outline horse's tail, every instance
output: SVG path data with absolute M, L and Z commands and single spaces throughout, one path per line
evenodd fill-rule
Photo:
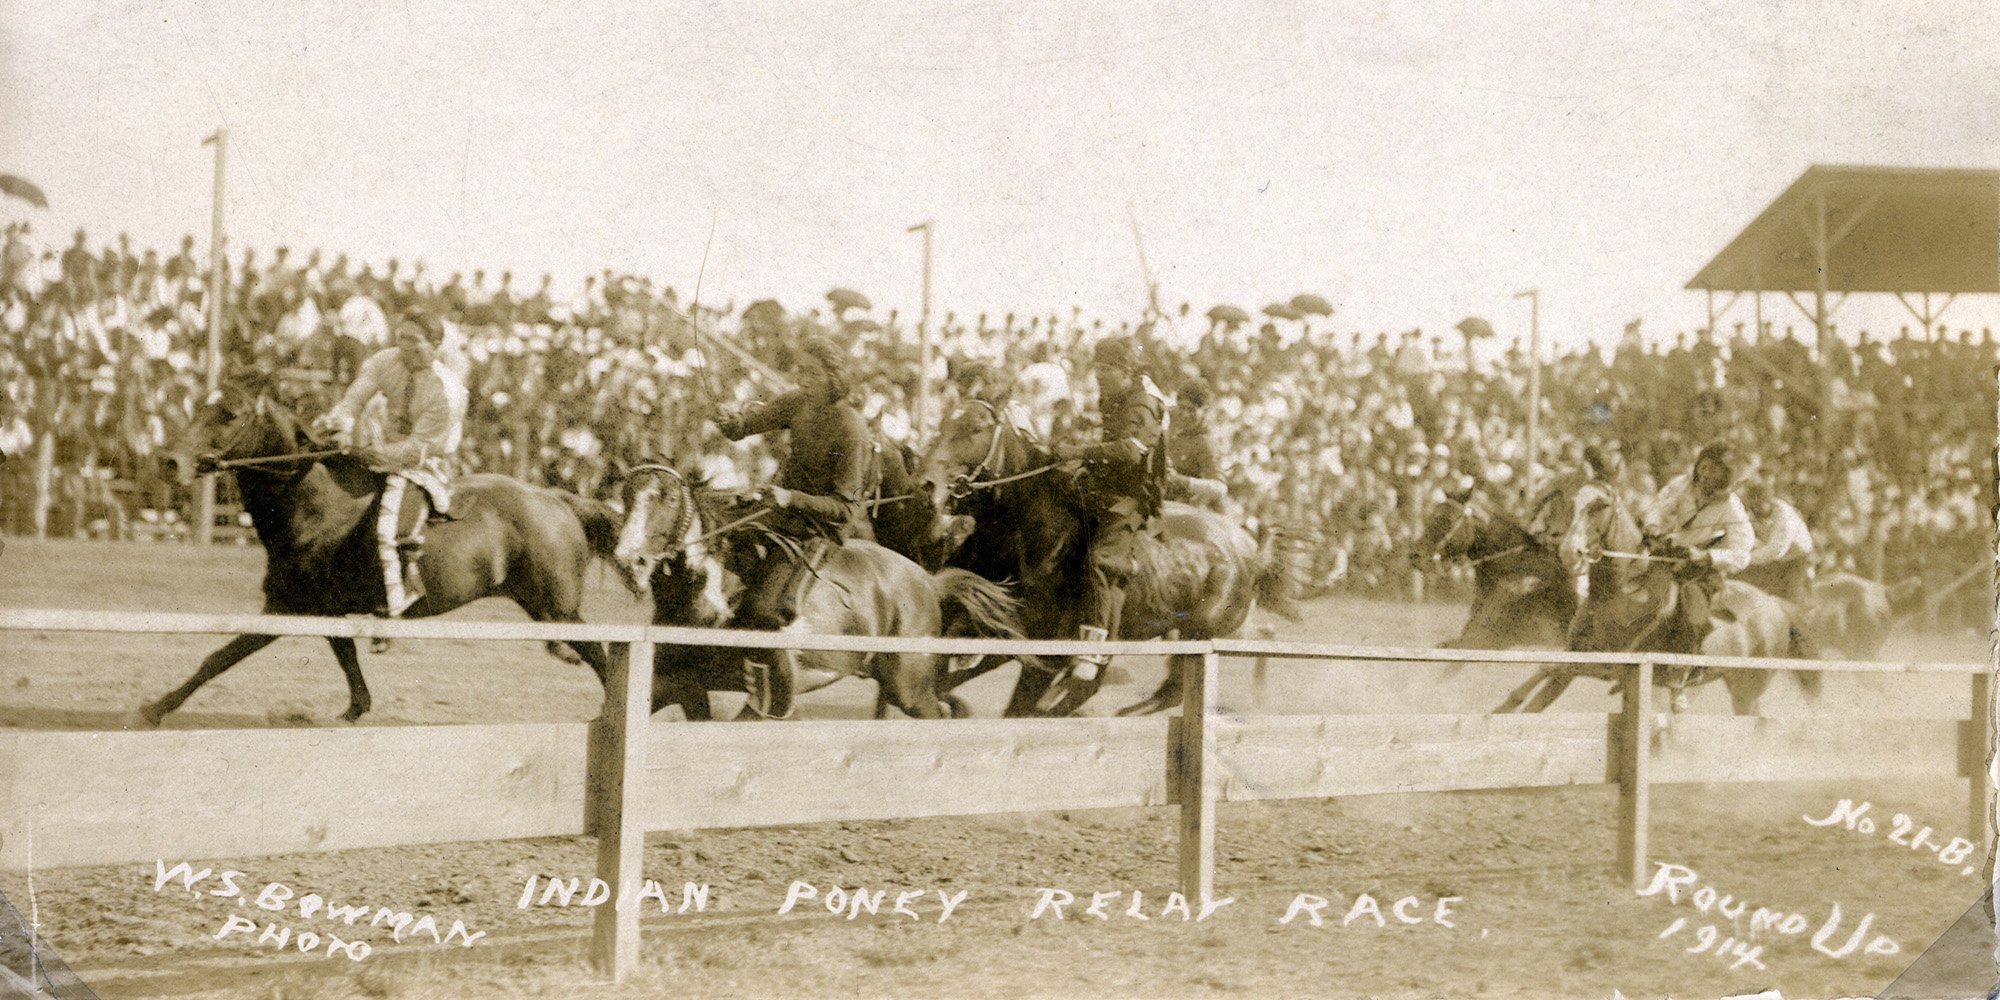
M 1312 553 L 1317 547 L 1314 533 L 1283 523 L 1273 523 L 1262 532 L 1254 570 L 1253 591 L 1257 605 L 1294 623 L 1302 619 L 1296 604 L 1310 583 Z
M 605 502 L 588 498 L 563 490 L 555 490 L 556 495 L 566 503 L 581 523 L 592 554 L 600 558 L 612 560 L 622 527 L 619 513 Z
M 1887 588 L 1887 597 L 1892 617 L 1900 618 L 1914 614 L 1922 608 L 1924 601 L 1924 582 L 1922 576 L 1912 576 Z
M 932 575 L 939 588 L 941 604 L 948 608 L 955 608 L 971 627 L 974 636 L 987 638 L 1020 639 L 1024 636 L 1018 622 L 1019 604 L 1004 587 L 963 569 L 947 568 Z

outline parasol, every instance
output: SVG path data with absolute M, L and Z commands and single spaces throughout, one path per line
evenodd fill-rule
M 16 175 L 8 174 L 0 174 L 0 192 L 24 200 L 39 208 L 48 208 L 48 202 L 42 191 L 34 184 Z
M 1323 296 L 1310 293 L 1302 293 L 1293 297 L 1289 303 L 1290 308 L 1302 316 L 1329 316 L 1333 314 L 1333 307 Z

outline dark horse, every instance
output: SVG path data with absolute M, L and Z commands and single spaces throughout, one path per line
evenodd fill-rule
M 628 516 L 617 546 L 617 558 L 633 577 L 649 581 L 655 602 L 654 624 L 702 627 L 724 627 L 734 616 L 725 581 L 749 571 L 755 544 L 787 544 L 759 533 L 757 504 L 737 501 L 665 465 L 644 465 L 630 470 L 624 488 Z M 930 572 L 893 550 L 866 540 L 849 540 L 831 551 L 808 579 L 798 599 L 798 617 L 782 631 L 837 635 L 921 637 L 955 633 L 1020 639 L 1016 604 L 1003 588 L 961 568 Z M 848 676 L 871 677 L 879 683 L 878 708 L 890 704 L 919 719 L 966 715 L 964 704 L 941 688 L 942 657 L 929 654 L 821 651 L 776 649 L 777 667 L 798 681 L 796 694 L 813 690 Z M 677 703 L 692 722 L 711 719 L 710 690 L 746 690 L 743 649 L 660 645 L 655 654 L 653 710 Z M 746 716 L 789 717 L 792 686 L 787 684 L 765 709 L 746 709 Z
M 958 511 L 974 517 L 972 531 L 949 562 L 990 579 L 1017 581 L 1025 631 L 1037 639 L 1073 639 L 1082 623 L 1082 594 L 1089 581 L 1087 541 L 1090 524 L 1072 478 L 1052 466 L 1052 457 L 990 406 L 975 401 L 944 420 L 926 470 L 932 483 L 957 482 Z M 1230 636 L 1243 626 L 1254 604 L 1290 616 L 1289 598 L 1298 581 L 1298 569 L 1274 550 L 1265 550 L 1241 528 L 1209 510 L 1168 502 L 1161 518 L 1161 537 L 1140 545 L 1139 570 L 1128 583 L 1119 639 L 1146 640 L 1177 632 L 1182 639 L 1197 640 Z M 1059 663 L 1024 663 L 1005 714 L 1009 716 L 1037 715 L 1037 703 L 1054 679 Z M 1173 657 L 1165 680 L 1152 697 L 1120 711 L 1125 714 L 1163 710 L 1178 702 L 1179 674 L 1191 657 Z M 1103 672 L 1075 703 L 1057 707 L 1056 714 L 1072 712 L 1102 685 Z
M 1474 596 L 1467 622 L 1458 637 L 1443 644 L 1444 648 L 1497 649 L 1544 645 L 1559 648 L 1566 644 L 1568 627 L 1577 607 L 1577 596 L 1562 558 L 1514 519 L 1491 507 L 1492 502 L 1476 486 L 1446 495 L 1446 502 L 1434 508 L 1426 524 L 1417 555 L 1446 560 L 1465 559 L 1474 567 Z
M 261 378 L 235 378 L 199 408 L 185 444 L 182 469 L 190 468 L 193 450 L 215 450 L 220 463 L 271 459 L 237 466 L 238 489 L 266 554 L 264 614 L 338 616 L 369 613 L 385 600 L 372 526 L 383 477 L 348 456 L 325 453 Z M 439 614 L 486 596 L 507 596 L 540 622 L 578 622 L 586 568 L 593 556 L 611 557 L 620 527 L 615 512 L 606 504 L 496 475 L 472 475 L 459 480 L 452 495 L 452 520 L 430 525 L 419 565 L 426 593 L 406 614 L 408 618 Z M 276 639 L 276 635 L 240 635 L 207 657 L 187 683 L 140 710 L 143 721 L 154 726 L 207 682 Z M 352 722 L 369 710 L 371 701 L 352 638 L 328 638 L 349 686 L 350 704 L 342 719 Z M 599 643 L 568 643 L 602 680 L 608 659 Z
M 1712 630 L 1699 642 L 1681 618 L 1675 572 L 1679 557 L 1654 554 L 1626 506 L 1600 499 L 1577 512 L 1587 546 L 1603 555 L 1591 569 L 1583 620 L 1571 649 L 1599 653 L 1642 651 L 1736 657 L 1798 657 L 1801 651 L 1800 632 L 1780 600 L 1738 580 L 1727 581 L 1711 604 Z M 1685 708 L 1687 691 L 1722 676 L 1737 714 L 1753 715 L 1775 672 L 1767 670 L 1668 667 L 1655 671 L 1655 684 L 1669 688 L 1673 710 Z M 1617 667 L 1579 664 L 1546 666 L 1508 696 L 1496 712 L 1514 711 L 1534 692 L 1527 711 L 1541 711 L 1554 703 L 1575 676 L 1593 676 L 1616 682 L 1624 673 Z M 1798 679 L 1807 697 L 1817 697 L 1821 679 L 1818 671 L 1798 671 Z

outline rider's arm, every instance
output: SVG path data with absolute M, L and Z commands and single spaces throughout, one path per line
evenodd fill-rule
M 716 424 L 719 431 L 733 441 L 789 427 L 802 398 L 796 391 L 781 396 L 767 405 L 754 406 L 742 415 L 718 417 Z
M 1160 415 L 1142 394 L 1134 393 L 1135 398 L 1117 415 L 1105 414 L 1107 430 L 1115 429 L 1117 436 L 1106 433 L 1106 440 L 1074 446 L 1066 450 L 1066 457 L 1097 461 L 1110 460 L 1142 464 L 1149 455 L 1149 443 L 1161 439 L 1163 425 Z
M 344 442 L 349 438 L 355 423 L 369 402 L 385 390 L 384 377 L 386 369 L 399 363 L 394 349 L 376 353 L 360 366 L 353 381 L 340 398 L 321 419 L 323 423 L 332 428 L 336 436 Z
M 1723 531 L 1722 539 L 1707 549 L 1710 561 L 1717 570 L 1725 574 L 1734 574 L 1747 568 L 1756 541 L 1749 517 L 1738 498 L 1731 494 L 1723 504 L 1725 512 L 1721 527 Z

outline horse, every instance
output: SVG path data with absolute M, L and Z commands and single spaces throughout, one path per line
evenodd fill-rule
M 1891 586 L 1839 571 L 1814 582 L 1801 616 L 1802 630 L 1822 649 L 1836 650 L 1854 660 L 1870 660 L 1878 654 L 1894 623 L 1919 611 L 1923 603 L 1923 578 L 1911 577 Z
M 1577 600 L 1570 573 L 1560 556 L 1514 519 L 1493 508 L 1475 487 L 1445 494 L 1445 503 L 1433 508 L 1413 558 L 1441 560 L 1465 559 L 1474 567 L 1474 596 L 1467 622 L 1457 637 L 1444 643 L 1442 649 L 1504 649 L 1535 645 L 1565 646 L 1569 623 L 1575 615 Z
M 947 553 L 964 537 L 963 518 L 947 518 L 940 515 L 934 493 L 918 481 L 916 457 L 908 448 L 879 438 L 876 444 L 878 486 L 869 501 L 870 519 L 876 542 L 931 572 L 943 568 Z
M 726 581 L 749 572 L 761 504 L 739 502 L 666 465 L 650 464 L 631 469 L 623 488 L 628 515 L 615 556 L 634 578 L 647 580 L 654 597 L 654 624 L 702 627 L 723 627 L 733 616 Z M 873 636 L 938 636 L 957 631 L 985 637 L 1020 639 L 1017 604 L 1002 587 L 959 568 L 929 572 L 897 552 L 868 540 L 850 539 L 831 551 L 806 580 L 795 620 L 778 632 Z M 965 704 L 939 687 L 943 658 L 932 654 L 842 652 L 774 648 L 777 669 L 802 680 L 796 693 L 807 693 L 849 676 L 870 677 L 878 682 L 878 710 L 891 703 L 909 716 L 931 719 L 969 715 Z M 767 707 L 755 703 L 769 686 L 747 683 L 743 650 L 660 646 L 655 653 L 653 711 L 678 703 L 691 722 L 712 719 L 708 691 L 759 689 L 742 717 L 790 717 L 790 690 Z M 762 544 L 786 544 L 785 540 L 765 537 Z
M 201 404 L 174 458 L 184 478 L 193 470 L 195 452 L 217 452 L 207 459 L 236 473 L 239 492 L 266 555 L 263 614 L 337 616 L 370 613 L 384 603 L 384 580 L 379 567 L 374 527 L 383 478 L 357 459 L 320 446 L 265 379 L 255 375 L 233 378 Z M 586 568 L 593 558 L 612 557 L 620 526 L 616 512 L 602 502 L 496 475 L 471 475 L 455 483 L 451 519 L 430 525 L 418 566 L 425 593 L 404 616 L 423 617 L 444 613 L 485 596 L 505 596 L 538 622 L 579 622 Z M 206 658 L 185 684 L 139 710 L 142 723 L 153 727 L 206 683 L 279 637 L 248 633 L 234 638 Z M 370 710 L 371 700 L 352 638 L 328 638 L 348 685 L 351 703 L 340 718 L 352 723 Z M 603 681 L 609 661 L 600 643 L 566 643 Z
M 950 563 L 990 579 L 1016 580 L 1026 633 L 1038 639 L 1074 639 L 1083 620 L 1078 594 L 1088 585 L 1087 517 L 1073 480 L 1058 470 L 1050 455 L 992 405 L 974 399 L 944 420 L 925 464 L 927 482 L 951 487 L 952 511 L 973 517 L 971 533 L 950 557 Z M 1301 576 L 1275 531 L 1268 547 L 1261 545 L 1239 526 L 1206 509 L 1168 501 L 1159 519 L 1159 537 L 1145 537 L 1139 544 L 1117 638 L 1142 641 L 1178 632 L 1182 639 L 1200 640 L 1236 634 L 1256 605 L 1295 619 L 1290 601 Z M 1040 715 L 1036 705 L 1068 658 L 1025 658 L 1005 715 Z M 1166 679 L 1151 697 L 1119 710 L 1121 715 L 1157 712 L 1178 704 L 1181 672 L 1198 662 L 1199 657 L 1173 656 Z M 1054 708 L 1047 714 L 1068 715 L 1095 694 L 1105 678 L 1103 674 L 1081 687 L 1082 695 Z
M 1591 568 L 1583 620 L 1569 647 L 1574 651 L 1599 652 L 1643 651 L 1737 657 L 1798 657 L 1802 638 L 1783 602 L 1741 581 L 1727 580 L 1711 604 L 1712 630 L 1698 643 L 1680 620 L 1674 559 L 1642 552 L 1646 539 L 1625 504 L 1599 499 L 1577 512 L 1587 547 L 1604 554 Z M 1533 693 L 1525 710 L 1539 712 L 1552 705 L 1576 676 L 1591 676 L 1620 684 L 1620 667 L 1590 664 L 1547 665 L 1508 696 L 1495 712 L 1514 712 Z M 1773 670 L 1719 670 L 1737 715 L 1755 715 L 1759 699 L 1771 684 Z M 1656 671 L 1655 683 L 1669 690 L 1674 711 L 1686 708 L 1688 690 L 1714 680 L 1718 671 L 1707 668 L 1678 668 Z M 1798 679 L 1807 697 L 1817 697 L 1822 679 L 1818 671 L 1798 671 Z

